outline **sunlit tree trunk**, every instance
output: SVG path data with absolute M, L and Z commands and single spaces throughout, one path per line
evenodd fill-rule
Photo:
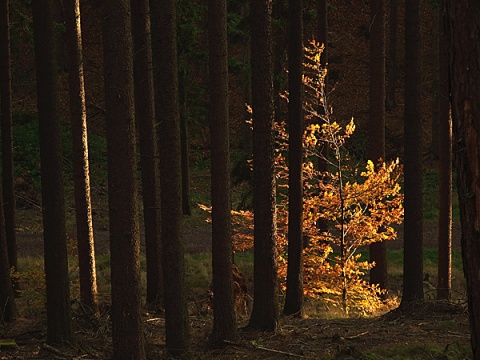
M 83 65 L 81 29 L 79 0 L 64 0 L 66 24 L 69 73 L 69 88 L 72 131 L 74 185 L 75 189 L 75 202 L 79 267 L 80 295 L 82 303 L 89 307 L 94 315 L 98 312 L 95 257 L 91 200 L 87 129 Z
M 44 238 L 44 256 L 46 283 L 47 307 L 47 343 L 54 344 L 72 341 L 73 337 L 69 291 L 69 285 L 66 230 L 65 225 L 65 211 L 63 173 L 63 160 L 61 142 L 57 92 L 57 82 L 53 1 L 49 0 L 39 0 L 32 3 L 34 36 L 35 60 L 37 91 L 37 103 L 39 126 L 42 198 Z
M 137 204 L 135 127 L 134 104 L 133 65 L 130 7 L 130 0 L 103 0 L 104 77 L 107 123 L 107 147 L 109 220 L 111 267 L 111 288 L 112 304 L 111 317 L 112 321 L 113 359 L 145 359 L 143 325 L 141 313 L 140 262 L 140 240 Z
M 288 118 L 289 142 L 289 198 L 288 233 L 288 260 L 286 294 L 284 310 L 284 314 L 289 315 L 295 314 L 302 315 L 303 309 L 303 181 L 302 174 L 303 152 L 302 142 L 304 129 L 303 106 L 303 86 L 302 82 L 303 64 L 303 0 L 289 0 L 289 31 L 288 49 L 289 61 L 288 65 L 289 71 L 288 75 L 289 87 Z
M 190 347 L 190 330 L 187 307 L 187 297 L 185 283 L 185 273 L 184 248 L 181 236 L 182 203 L 181 186 L 181 159 L 179 114 L 176 28 L 176 13 L 174 0 L 160 1 L 150 0 L 152 26 L 153 60 L 154 65 L 155 105 L 159 152 L 161 195 L 161 220 L 162 226 L 161 235 L 163 250 L 164 299 L 165 313 L 166 343 L 167 351 L 173 355 L 181 355 L 187 352 Z
M 368 130 L 369 140 L 369 157 L 376 165 L 381 158 L 385 162 L 385 42 L 384 19 L 384 0 L 370 0 L 370 53 L 369 72 L 370 76 L 369 81 L 369 126 Z M 387 266 L 387 251 L 386 242 L 378 242 L 370 245 L 370 261 L 375 262 L 375 266 L 370 270 L 370 283 L 379 285 L 381 289 L 387 289 L 387 281 L 388 277 Z
M 13 148 L 12 108 L 11 69 L 10 36 L 9 25 L 9 0 L 1 0 L 0 3 L 0 118 L 2 149 L 2 175 L 3 201 L 5 220 L 5 228 L 9 265 L 17 269 L 17 248 L 15 228 L 16 228 L 16 216 L 15 203 L 14 180 Z
M 424 299 L 423 286 L 423 211 L 422 188 L 422 177 L 423 173 L 421 156 L 423 143 L 421 107 L 421 74 L 420 53 L 421 47 L 420 36 L 420 4 L 418 0 L 405 0 L 405 91 L 404 124 L 405 131 L 404 150 L 405 163 L 404 167 L 405 191 L 404 205 L 405 209 L 404 232 L 404 266 L 402 307 L 406 308 L 414 302 Z
M 440 175 L 439 196 L 439 202 L 438 267 L 437 299 L 449 299 L 451 295 L 452 277 L 452 173 L 452 120 L 450 114 L 450 97 L 448 79 L 448 66 L 447 37 L 445 29 L 445 17 L 443 3 L 441 1 L 439 12 L 440 12 L 438 20 L 439 34 L 438 43 L 433 45 L 438 47 L 439 63 L 438 100 L 439 154 L 439 171 Z
M 276 242 L 277 238 L 276 229 L 276 196 L 274 140 L 273 63 L 272 31 L 271 27 L 272 17 L 272 0 L 251 0 L 251 49 L 252 87 L 253 129 L 254 134 L 253 149 L 254 195 L 254 298 L 253 309 L 248 326 L 257 329 L 275 331 L 278 325 L 278 299 L 277 261 Z
M 455 148 L 454 152 L 457 175 L 457 186 L 459 195 L 460 213 L 462 232 L 462 254 L 464 273 L 466 278 L 473 359 L 480 359 L 480 279 L 479 275 L 480 267 L 480 156 L 480 104 L 477 97 L 480 92 L 480 3 L 476 0 L 447 0 L 446 15 L 448 29 L 450 84 Z
M 132 29 L 134 52 L 135 111 L 136 122 L 138 127 L 140 150 L 140 165 L 141 169 L 143 210 L 145 235 L 147 270 L 147 279 L 146 302 L 151 309 L 157 310 L 162 306 L 163 290 L 163 280 L 161 260 L 160 218 L 159 199 L 159 185 L 156 136 L 155 131 L 155 114 L 153 80 L 152 55 L 150 31 L 150 12 L 148 0 L 131 0 L 132 16 Z

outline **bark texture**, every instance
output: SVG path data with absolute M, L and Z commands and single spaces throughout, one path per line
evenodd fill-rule
M 148 0 L 131 0 L 132 12 L 132 31 L 134 51 L 135 111 L 136 121 L 139 135 L 141 176 L 142 180 L 142 197 L 146 248 L 147 276 L 146 302 L 151 309 L 158 310 L 162 306 L 163 292 L 163 276 L 162 272 L 160 226 L 161 228 L 160 210 L 158 164 L 157 158 L 158 154 L 155 129 L 155 112 L 150 27 L 150 10 Z
M 369 75 L 369 126 L 368 130 L 369 142 L 369 158 L 377 165 L 380 160 L 385 161 L 385 49 L 384 0 L 370 0 L 370 52 Z M 387 289 L 388 272 L 387 267 L 387 249 L 386 242 L 379 242 L 370 245 L 370 261 L 375 262 L 375 266 L 370 270 L 370 283 L 379 285 L 381 289 Z
M 478 290 L 480 286 L 479 270 L 480 266 L 480 128 L 480 104 L 478 100 L 480 88 L 480 4 L 477 0 L 446 0 L 449 53 L 450 85 L 451 90 L 455 153 L 462 233 L 462 253 L 467 289 L 473 358 L 480 359 L 480 294 Z
M 107 155 L 109 204 L 112 304 L 111 316 L 112 320 L 113 359 L 145 359 L 143 325 L 141 313 L 140 260 L 140 240 L 137 204 L 135 128 L 134 108 L 133 61 L 130 8 L 130 1 L 104 0 L 103 5 L 103 35 L 104 57 L 104 73 L 107 125 Z
M 80 295 L 82 303 L 91 309 L 94 314 L 98 313 L 96 271 L 92 214 L 88 149 L 88 140 L 85 95 L 82 48 L 80 5 L 79 0 L 64 0 L 65 15 L 66 23 L 69 77 L 70 111 L 71 115 L 74 188 L 75 194 L 75 212 L 76 218 L 80 287 Z
M 71 309 L 70 305 L 66 231 L 65 226 L 65 212 L 63 174 L 63 160 L 61 144 L 59 115 L 58 111 L 56 62 L 54 22 L 54 5 L 52 0 L 40 0 L 32 2 L 37 94 L 37 107 L 38 113 L 41 171 L 42 203 L 44 238 L 44 258 L 46 282 L 47 314 L 47 341 L 50 345 L 73 341 L 73 334 L 71 322 Z
M 288 67 L 289 71 L 288 76 L 289 92 L 288 115 L 289 147 L 289 208 L 288 231 L 288 254 L 287 285 L 284 311 L 285 315 L 297 314 L 302 316 L 303 308 L 303 181 L 302 174 L 303 152 L 303 145 L 302 141 L 304 128 L 303 107 L 303 86 L 302 82 L 303 64 L 303 0 L 289 0 L 289 29 L 288 50 L 289 60 Z
M 182 201 L 181 188 L 181 158 L 179 116 L 178 87 L 175 0 L 168 0 L 161 3 L 157 1 L 150 1 L 153 50 L 155 95 L 156 113 L 159 148 L 161 196 L 161 217 L 162 229 L 161 234 L 163 253 L 164 299 L 165 313 L 166 343 L 167 351 L 173 355 L 181 355 L 189 351 L 190 345 L 190 331 L 187 307 L 187 297 L 185 283 L 184 247 L 181 236 Z
M 227 6 L 225 0 L 209 0 L 208 8 L 209 72 L 210 110 L 211 156 L 211 188 L 212 210 L 212 251 L 213 289 L 214 297 L 213 302 L 214 322 L 211 338 L 211 342 L 215 345 L 224 340 L 234 340 L 238 336 L 236 324 L 233 293 L 231 223 L 230 174 L 229 145 L 228 87 Z
M 404 228 L 404 267 L 402 307 L 407 307 L 415 301 L 423 300 L 424 296 L 423 289 L 423 212 L 422 189 L 422 130 L 421 103 L 420 24 L 420 3 L 416 0 L 405 0 L 405 95 L 404 118 L 404 155 L 405 159 L 404 174 L 404 186 L 405 192 L 404 205 L 405 209 Z
M 251 14 L 251 50 L 253 129 L 254 137 L 253 145 L 254 211 L 254 295 L 253 309 L 248 326 L 257 329 L 275 331 L 278 326 L 279 309 L 277 300 L 278 292 L 277 266 L 276 201 L 275 160 L 274 153 L 275 149 L 274 134 L 273 69 L 272 24 L 272 0 L 251 0 L 250 4 Z

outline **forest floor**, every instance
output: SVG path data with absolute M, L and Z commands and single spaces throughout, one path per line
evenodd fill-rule
M 192 359 L 405 359 L 468 359 L 470 346 L 468 319 L 465 302 L 458 295 L 454 302 L 428 300 L 413 307 L 407 314 L 396 310 L 377 316 L 346 318 L 336 309 L 307 300 L 305 307 L 307 316 L 303 318 L 282 316 L 278 333 L 265 333 L 242 330 L 248 321 L 248 312 L 238 316 L 240 336 L 238 341 L 228 344 L 222 349 L 211 349 L 207 345 L 212 326 L 212 314 L 208 304 L 208 289 L 202 291 L 189 292 L 189 306 L 192 335 L 192 353 L 186 357 Z M 45 344 L 45 314 L 43 310 L 34 316 L 28 315 L 28 307 L 19 310 L 26 311 L 13 326 L 3 326 L 1 338 L 14 339 L 19 346 L 12 348 L 0 348 L 0 359 L 111 359 L 111 332 L 108 298 L 103 298 L 100 317 L 91 319 L 77 301 L 73 302 L 73 321 L 77 343 L 63 347 L 52 347 Z M 165 358 L 164 329 L 164 319 L 162 315 L 149 313 L 145 309 L 144 320 L 148 359 Z M 186 219 L 185 224 L 186 253 L 209 253 L 211 244 L 211 225 L 203 221 L 193 221 Z M 17 233 L 20 259 L 41 258 L 43 247 L 42 234 L 24 230 Z M 108 232 L 104 226 L 97 226 L 96 237 L 97 254 L 108 254 Z M 426 221 L 425 232 L 426 248 L 436 247 L 436 223 Z M 34 223 L 39 221 L 38 212 L 29 210 L 32 222 L 31 229 L 35 228 Z M 459 227 L 455 225 L 454 238 L 455 248 L 459 245 Z M 400 240 L 391 243 L 390 249 L 398 249 L 402 245 Z M 401 283 L 401 278 L 392 281 Z M 401 284 L 391 284 L 397 288 Z

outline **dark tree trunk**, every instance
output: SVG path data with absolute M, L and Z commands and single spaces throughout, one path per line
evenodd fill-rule
M 10 36 L 9 27 L 9 0 L 1 0 L 0 3 L 0 118 L 2 149 L 2 174 L 3 202 L 5 221 L 5 228 L 9 265 L 17 269 L 17 248 L 15 228 L 16 228 L 16 216 L 15 203 L 14 180 L 13 148 L 12 108 L 11 69 Z
M 17 313 L 15 302 L 11 276 L 10 275 L 11 270 L 8 259 L 7 246 L 3 213 L 3 209 L 1 206 L 1 196 L 0 199 L 0 304 L 3 304 L 0 308 L 0 323 L 8 323 L 13 321 L 16 319 Z
M 134 50 L 135 111 L 136 121 L 139 135 L 143 209 L 145 236 L 147 271 L 147 279 L 146 302 L 151 309 L 158 310 L 162 306 L 163 292 L 163 279 L 161 261 L 160 217 L 158 164 L 157 157 L 157 147 L 155 129 L 155 114 L 150 27 L 150 10 L 148 0 L 131 0 L 132 14 L 132 30 Z
M 396 90 L 397 60 L 397 39 L 398 17 L 398 4 L 397 0 L 390 0 L 389 34 L 388 62 L 387 71 L 387 78 L 386 101 L 386 110 L 392 110 L 396 105 L 396 98 L 395 94 Z
M 439 62 L 438 103 L 439 107 L 438 117 L 439 127 L 439 171 L 440 175 L 439 196 L 439 214 L 438 263 L 438 274 L 437 299 L 449 299 L 451 295 L 452 267 L 452 160 L 453 156 L 452 151 L 452 120 L 450 114 L 450 103 L 448 77 L 448 67 L 447 38 L 445 27 L 445 20 L 444 7 L 439 4 L 440 12 L 438 20 L 439 34 L 438 43 L 433 45 L 438 46 Z
M 376 164 L 385 160 L 385 42 L 384 19 L 384 0 L 370 0 L 370 39 L 369 86 L 369 126 L 368 130 L 369 138 L 369 158 Z M 387 251 L 386 242 L 378 242 L 370 245 L 370 261 L 375 262 L 375 266 L 370 270 L 370 283 L 379 285 L 381 289 L 387 289 L 387 281 L 388 277 L 387 264 Z
M 135 133 L 133 73 L 133 59 L 131 29 L 130 4 L 129 0 L 104 0 L 103 5 L 103 35 L 104 57 L 104 73 L 107 127 L 108 184 L 109 202 L 111 274 L 113 358 L 118 359 L 145 359 L 144 338 L 141 312 L 140 263 L 140 240 L 137 205 Z
M 254 300 L 253 309 L 248 326 L 256 329 L 273 331 L 277 330 L 279 312 L 277 295 L 278 295 L 276 235 L 276 195 L 274 141 L 273 63 L 272 30 L 271 26 L 272 18 L 272 0 L 251 0 L 251 49 L 252 87 L 253 128 L 254 136 L 253 148 L 254 204 Z
M 179 92 L 181 106 L 180 117 L 181 145 L 181 158 L 182 180 L 182 211 L 183 215 L 191 216 L 190 190 L 189 167 L 189 155 L 188 132 L 187 114 L 188 114 L 186 87 L 186 83 L 188 80 L 188 70 L 186 69 L 180 71 L 180 94 Z
M 227 38 L 227 14 L 226 1 L 218 0 L 209 0 L 208 8 L 209 70 L 210 112 L 211 152 L 211 188 L 212 210 L 212 252 L 213 290 L 214 296 L 213 303 L 214 321 L 211 341 L 215 346 L 223 340 L 234 340 L 237 336 L 237 330 L 234 306 L 233 289 L 232 262 L 230 179 L 228 105 L 228 61 Z
M 288 65 L 289 71 L 288 75 L 289 87 L 288 119 L 289 141 L 289 203 L 288 236 L 288 254 L 287 285 L 284 311 L 285 315 L 297 314 L 301 316 L 303 311 L 303 182 L 302 176 L 303 148 L 302 142 L 304 129 L 303 106 L 303 86 L 302 82 L 303 64 L 303 0 L 289 0 L 289 32 L 288 47 L 289 61 Z
M 158 127 L 158 134 L 160 165 L 162 242 L 163 253 L 164 299 L 165 312 L 166 344 L 167 351 L 174 355 L 180 355 L 188 351 L 190 346 L 190 331 L 187 307 L 187 298 L 185 284 L 184 248 L 181 236 L 182 203 L 181 186 L 181 158 L 179 116 L 178 85 L 175 0 L 168 0 L 161 3 L 157 1 L 150 1 L 152 25 L 153 58 L 155 73 L 154 73 L 156 116 Z
M 423 289 L 423 234 L 422 167 L 422 132 L 421 99 L 420 28 L 420 5 L 418 0 L 406 0 L 405 5 L 405 99 L 404 120 L 405 136 L 404 145 L 405 163 L 404 168 L 405 194 L 404 205 L 405 209 L 404 232 L 404 267 L 402 307 L 407 307 L 415 301 L 423 300 L 424 296 Z
M 98 313 L 96 275 L 94 242 L 90 186 L 86 112 L 83 65 L 81 29 L 79 0 L 64 0 L 66 23 L 69 77 L 69 90 L 72 133 L 74 186 L 75 190 L 75 202 L 79 267 L 80 291 L 80 296 L 82 303 L 89 307 L 93 314 Z
M 37 92 L 37 103 L 39 126 L 42 198 L 44 239 L 44 257 L 46 281 L 47 313 L 47 343 L 54 344 L 73 341 L 73 336 L 71 321 L 71 311 L 69 293 L 69 282 L 68 269 L 63 176 L 63 160 L 61 144 L 59 115 L 58 110 L 55 41 L 53 2 L 49 0 L 40 0 L 32 2 Z
M 439 96 L 440 98 L 439 81 L 440 74 L 439 65 L 440 67 L 439 60 L 440 59 L 439 50 L 440 46 L 439 41 L 440 32 L 443 31 L 443 17 L 440 15 L 441 11 L 439 1 L 434 1 L 432 4 L 432 29 L 431 33 L 432 41 L 432 49 L 431 53 L 432 59 L 431 63 L 432 65 L 432 84 L 431 88 L 432 104 L 431 135 L 431 142 L 430 151 L 433 159 L 439 159 L 439 123 Z
M 457 185 L 459 196 L 461 225 L 462 229 L 462 254 L 464 270 L 467 286 L 471 339 L 474 359 L 480 359 L 480 291 L 480 277 L 478 276 L 480 267 L 480 171 L 480 104 L 477 97 L 480 92 L 480 3 L 476 0 L 447 0 L 447 19 L 450 66 L 450 86 L 452 101 L 452 111 L 454 128 L 455 160 L 457 172 Z

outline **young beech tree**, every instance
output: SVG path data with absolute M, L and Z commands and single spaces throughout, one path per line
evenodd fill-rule
M 304 180 L 303 223 L 304 294 L 313 297 L 321 296 L 335 305 L 341 304 L 344 311 L 357 310 L 363 313 L 373 312 L 383 304 L 378 297 L 382 292 L 377 285 L 370 285 L 364 278 L 365 272 L 373 267 L 373 263 L 361 260 L 361 255 L 357 253 L 360 247 L 396 238 L 396 233 L 391 224 L 401 222 L 403 218 L 403 199 L 399 183 L 401 168 L 397 161 L 375 165 L 371 160 L 362 168 L 353 164 L 344 145 L 356 128 L 352 120 L 344 128 L 332 120 L 331 112 L 326 104 L 324 89 L 325 69 L 320 66 L 321 46 L 313 42 L 306 50 L 304 84 L 306 89 L 304 107 L 307 125 L 303 137 L 303 176 Z M 284 290 L 287 270 L 288 243 L 286 238 L 288 213 L 288 200 L 285 190 L 288 186 L 288 168 L 285 158 L 288 142 L 288 136 L 285 130 L 285 123 L 278 123 L 277 128 L 277 143 L 276 166 L 279 190 L 278 221 L 279 278 Z M 242 250 L 252 245 L 244 231 L 235 232 L 234 245 L 237 250 Z M 321 173 L 313 166 L 317 156 L 322 156 L 325 145 L 329 148 L 329 157 L 324 159 L 328 164 L 328 170 Z M 235 217 L 234 229 L 245 227 L 252 215 L 246 212 L 238 212 Z M 319 218 L 326 224 L 320 231 L 316 224 Z

